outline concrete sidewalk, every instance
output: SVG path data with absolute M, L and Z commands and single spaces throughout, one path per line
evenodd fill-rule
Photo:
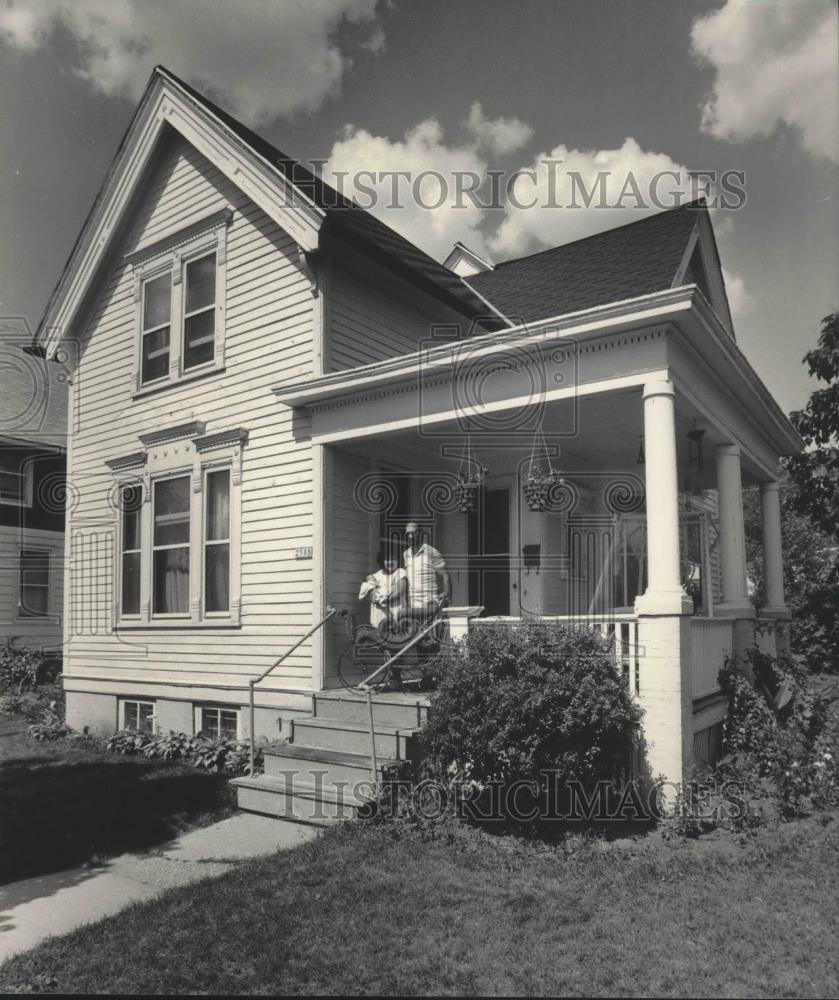
M 83 925 L 114 914 L 132 903 L 152 899 L 169 889 L 223 874 L 245 860 L 292 848 L 317 838 L 317 828 L 256 815 L 243 813 L 186 834 L 167 845 L 146 852 L 124 854 L 94 868 L 78 868 L 24 880 L 0 887 L 0 962 L 33 947 L 49 936 L 65 934 Z

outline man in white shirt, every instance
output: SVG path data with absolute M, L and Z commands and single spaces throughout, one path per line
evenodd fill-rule
M 408 547 L 403 554 L 404 566 L 408 580 L 408 594 L 410 607 L 412 614 L 424 617 L 434 614 L 442 605 L 451 599 L 451 581 L 444 559 L 436 549 L 422 539 L 418 525 L 412 521 L 405 528 Z

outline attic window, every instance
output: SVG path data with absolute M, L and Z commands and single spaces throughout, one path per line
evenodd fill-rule
M 147 248 L 138 260 L 139 251 L 127 256 L 132 265 L 137 283 L 136 290 L 138 337 L 138 358 L 135 388 L 140 396 L 186 380 L 223 370 L 226 234 L 231 215 L 225 212 L 214 214 L 210 228 L 204 227 L 195 236 L 196 223 L 185 228 L 185 238 L 173 245 L 174 236 Z

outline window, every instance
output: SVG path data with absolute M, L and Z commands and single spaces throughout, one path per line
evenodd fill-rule
M 227 232 L 235 211 L 229 206 L 131 252 L 125 258 L 132 268 L 135 279 L 136 320 L 138 344 L 134 391 L 143 394 L 155 392 L 181 380 L 197 378 L 223 369 L 224 341 L 224 311 Z
M 227 612 L 229 608 L 230 550 L 230 472 L 226 470 L 209 472 L 206 481 L 206 503 L 204 557 L 204 589 L 205 609 L 207 613 Z
M 121 590 L 121 609 L 123 615 L 139 615 L 140 611 L 141 576 L 141 542 L 142 486 L 132 485 L 121 488 L 122 534 Z
M 249 435 L 245 428 L 236 427 L 207 434 L 204 421 L 194 420 L 164 428 L 156 428 L 140 435 L 140 444 L 149 450 L 128 453 L 105 460 L 115 477 L 114 494 L 120 518 L 114 542 L 115 588 L 112 599 L 119 628 L 203 626 L 221 628 L 241 625 L 241 503 L 243 452 Z
M 46 617 L 49 612 L 49 552 L 45 550 L 21 549 L 20 554 L 20 598 L 19 607 L 21 617 Z
M 201 733 L 210 739 L 219 740 L 236 740 L 238 736 L 238 730 L 239 710 L 214 707 L 201 707 L 199 714 L 199 728 Z
M 161 615 L 183 615 L 189 613 L 190 535 L 190 476 L 158 480 L 154 485 L 153 540 L 153 613 Z
M 125 700 L 120 703 L 121 718 L 119 727 L 124 730 L 151 733 L 155 731 L 155 703 L 146 701 Z
M 0 503 L 16 506 L 32 506 L 32 463 L 26 460 L 24 455 L 20 449 L 5 448 L 0 451 Z
M 169 369 L 171 314 L 171 274 L 167 273 L 144 283 L 142 301 L 142 367 L 141 382 L 145 384 L 166 377 Z
M 185 370 L 214 361 L 215 348 L 214 344 L 215 324 L 216 274 L 216 254 L 212 253 L 187 263 L 185 271 L 185 289 L 183 331 L 183 366 Z

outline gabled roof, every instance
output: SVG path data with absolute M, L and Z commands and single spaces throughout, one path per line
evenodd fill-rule
M 532 322 L 664 290 L 673 286 L 699 218 L 708 214 L 704 202 L 698 201 L 681 207 L 645 217 L 635 222 L 525 257 L 496 264 L 494 268 L 469 276 L 469 283 L 511 319 Z

